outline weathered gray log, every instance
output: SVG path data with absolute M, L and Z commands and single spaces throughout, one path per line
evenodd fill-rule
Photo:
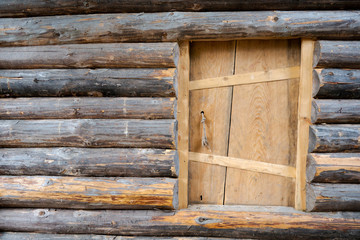
M 333 99 L 326 100 L 314 99 L 312 103 L 312 108 L 311 117 L 312 123 L 360 123 L 360 100 L 331 100 Z
M 57 234 L 45 233 L 13 232 L 4 232 L 0 234 L 0 240 L 134 240 L 132 239 L 141 240 L 230 240 L 227 238 L 219 238 L 197 237 L 144 237 L 136 236 L 138 237 L 125 236 L 105 235 L 83 234 L 73 235 L 75 234 Z
M 153 211 L 122 211 L 118 210 L 96 211 L 82 210 L 78 211 L 62 209 L 0 209 L 0 229 L 7 231 L 48 232 L 74 234 L 97 234 L 147 236 L 193 236 L 216 237 L 247 238 L 276 239 L 348 239 L 356 239 L 360 234 L 360 213 L 340 213 L 336 214 L 328 213 L 280 212 L 252 212 L 230 211 L 202 211 L 182 210 L 175 212 Z
M 360 99 L 360 70 L 338 69 L 317 69 L 313 71 L 313 97 L 321 98 L 350 99 Z
M 310 126 L 309 147 L 309 152 L 360 152 L 360 125 L 356 124 L 351 125 L 349 124 L 332 124 L 330 125 L 314 125 Z
M 317 41 L 315 45 L 313 66 L 322 68 L 326 67 L 327 68 L 360 68 L 360 57 L 359 59 L 360 51 L 360 41 Z
M 307 207 L 307 211 L 360 211 L 360 184 L 330 184 L 315 183 L 307 185 L 307 201 L 306 205 Z
M 87 148 L 0 148 L 0 175 L 38 175 L 61 176 L 82 176 L 105 177 L 176 177 L 178 174 L 178 159 L 176 150 L 151 149 L 113 148 L 93 149 Z
M 79 118 L 102 119 L 114 119 L 118 118 L 129 119 L 173 119 L 176 108 L 176 102 L 175 98 L 27 98 L 5 99 L 0 99 L 0 119 L 68 119 Z
M 360 5 L 358 1 L 354 0 L 340 1 L 342 0 L 325 0 L 319 1 L 301 0 L 297 1 L 287 0 L 244 0 L 240 1 L 236 0 L 199 0 L 195 1 L 183 0 L 152 0 L 151 2 L 144 0 L 111 1 L 105 0 L 91 0 L 84 2 L 77 0 L 73 0 L 49 1 L 45 2 L 40 0 L 9 0 L 0 2 L 0 17 L 20 17 L 31 16 L 54 15 L 77 14 L 104 13 L 149 12 L 187 11 L 233 11 L 256 10 L 325 10 L 360 9 Z
M 14 47 L 0 48 L 0 68 L 5 69 L 21 69 L 54 68 L 128 68 L 151 67 L 155 68 L 160 67 L 175 67 L 178 60 L 178 47 L 177 43 L 111 43 L 107 44 L 75 44 L 55 46 L 42 46 Z
M 307 162 L 307 169 L 306 174 L 307 178 L 307 182 L 328 183 L 360 183 L 360 153 L 327 153 L 317 154 L 313 153 L 308 155 Z
M 307 38 L 317 37 L 326 38 L 341 38 L 352 39 L 360 38 L 360 11 L 259 11 L 254 12 L 201 12 L 197 13 L 187 12 L 155 13 L 115 14 L 82 15 L 47 17 L 39 17 L 22 19 L 4 18 L 0 19 L 0 46 L 52 45 L 76 43 L 144 42 L 173 42 L 181 40 L 220 39 L 255 38 L 294 38 L 298 37 Z
M 175 96 L 176 88 L 176 72 L 174 68 L 169 69 L 99 69 L 95 70 L 87 69 L 71 69 L 27 70 L 0 70 L 0 97 L 53 97 L 74 96 L 117 97 L 162 97 Z
M 0 147 L 116 147 L 149 148 L 175 148 L 176 120 L 132 120 L 98 119 L 77 119 L 75 120 L 2 120 L 0 126 Z
M 92 178 L 41 176 L 0 176 L 0 207 L 34 207 L 57 208 L 86 209 L 152 209 L 156 208 L 165 209 L 176 209 L 178 204 L 177 195 L 177 179 L 165 178 Z

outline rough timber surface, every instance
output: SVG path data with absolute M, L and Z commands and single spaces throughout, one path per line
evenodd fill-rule
M 173 119 L 176 111 L 176 102 L 175 98 L 18 98 L 14 99 L 10 98 L 6 99 L 0 97 L 0 119 L 81 119 L 85 118 L 90 119 L 114 119 L 118 118 L 125 119 Z
M 31 207 L 89 209 L 151 209 L 155 208 L 166 209 L 177 209 L 177 179 L 165 178 L 91 178 L 69 177 L 41 176 L 0 176 L 0 207 Z
M 333 213 L 309 213 L 289 211 L 282 211 L 270 212 L 265 210 L 260 212 L 238 211 L 200 210 L 182 210 L 175 212 L 153 211 L 125 211 L 113 210 L 101 211 L 53 209 L 4 209 L 0 210 L 0 228 L 4 231 L 13 231 L 26 232 L 35 231 L 39 233 L 51 232 L 56 233 L 79 234 L 88 234 L 90 231 L 95 234 L 146 236 L 192 236 L 215 237 L 277 239 L 358 239 L 360 234 L 360 214 L 355 212 Z
M 77 96 L 102 97 L 171 97 L 176 95 L 176 72 L 175 68 L 146 69 L 139 69 L 130 68 L 126 69 L 47 69 L 25 70 L 0 70 L 0 97 L 54 97 Z
M 313 97 L 319 98 L 336 99 L 360 99 L 360 70 L 354 69 L 333 69 L 317 69 L 313 71 Z
M 302 0 L 298 1 L 286 0 L 244 0 L 240 1 L 236 0 L 199 0 L 195 1 L 183 0 L 154 0 L 150 1 L 142 0 L 125 0 L 120 1 L 96 0 L 91 0 L 84 2 L 76 0 L 40 1 L 42 0 L 8 0 L 0 2 L 0 17 L 21 17 L 30 16 L 53 15 L 76 14 L 132 12 L 158 12 L 181 11 L 233 11 L 256 10 L 330 10 L 353 9 L 360 9 L 360 4 L 355 0 L 349 0 L 345 1 L 337 0 L 324 0 L 320 1 Z
M 360 100 L 353 100 L 340 99 L 342 100 L 334 99 L 314 99 L 312 103 L 312 111 L 311 118 L 312 122 L 317 124 L 322 123 L 360 123 Z
M 38 175 L 61 176 L 83 176 L 106 177 L 176 177 L 178 174 L 178 159 L 176 150 L 127 148 L 104 148 L 100 149 L 80 148 L 0 148 L 0 175 Z
M 173 42 L 181 40 L 229 39 L 248 38 L 331 38 L 360 39 L 360 11 L 257 11 L 255 12 L 201 12 L 197 13 L 189 12 L 153 13 L 115 14 L 80 15 L 48 17 L 38 17 L 22 19 L 6 18 L 0 19 L 0 46 L 52 45 L 78 43 L 142 42 Z
M 360 51 L 360 41 L 317 41 L 315 45 L 314 54 L 314 62 L 313 66 L 321 68 L 327 67 L 328 68 L 360 68 L 360 57 L 359 59 Z
M 0 234 L 0 240 L 230 240 L 227 238 L 215 238 L 209 237 L 211 238 L 205 237 L 143 237 L 139 236 L 135 237 L 127 236 L 103 235 L 85 234 L 57 234 L 45 233 L 13 232 L 5 232 Z
M 326 124 L 324 125 L 314 125 L 310 126 L 309 148 L 309 152 L 360 152 L 360 124 Z
M 331 184 L 313 183 L 307 185 L 307 211 L 326 211 L 330 212 L 339 211 L 360 211 L 360 184 Z
M 175 148 L 176 120 L 134 120 L 112 119 L 67 119 L 65 120 L 2 120 L 0 127 L 0 146 L 3 147 L 121 147 L 144 148 Z
M 307 182 L 330 183 L 360 183 L 360 153 L 313 153 L 308 155 L 307 164 Z
M 154 68 L 175 67 L 178 60 L 179 51 L 177 43 L 112 43 L 108 44 L 76 44 L 52 46 L 34 46 L 20 47 L 0 48 L 0 68 L 5 69 L 25 69 L 48 68 L 116 68 L 137 68 L 141 67 Z

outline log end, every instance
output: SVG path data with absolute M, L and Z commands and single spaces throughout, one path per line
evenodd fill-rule
M 311 126 L 310 125 L 309 132 L 309 143 L 308 152 L 310 153 L 314 151 L 316 147 L 317 141 L 316 133 L 316 129 L 315 129 Z
M 179 161 L 179 156 L 177 150 L 174 157 L 174 169 L 172 169 L 172 177 L 178 177 L 179 175 L 179 168 L 180 170 Z
M 311 183 L 312 182 L 314 178 L 316 173 L 315 160 L 311 154 L 308 154 L 307 159 L 306 177 L 306 181 L 309 183 Z
M 320 76 L 319 76 L 321 72 L 322 71 L 317 70 L 313 70 L 313 74 L 312 87 L 312 97 L 315 97 L 318 93 L 320 89 Z
M 179 207 L 178 189 L 178 181 L 177 179 L 175 185 L 174 183 L 173 196 L 173 203 L 172 201 L 173 207 L 172 205 L 173 209 L 178 209 Z
M 311 185 L 312 184 L 307 184 L 306 187 L 306 211 L 309 212 L 313 211 L 315 207 L 316 197 L 315 191 L 314 190 Z
M 314 68 L 318 66 L 319 61 L 321 57 L 321 45 L 319 41 L 318 40 L 315 44 L 314 49 L 313 65 Z
M 320 109 L 316 102 L 316 101 L 313 100 L 312 102 L 311 115 L 311 121 L 313 124 L 317 122 L 317 118 L 318 114 L 320 111 Z

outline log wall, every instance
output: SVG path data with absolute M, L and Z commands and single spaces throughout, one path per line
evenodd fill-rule
M 307 167 L 307 211 L 360 211 L 360 127 L 359 122 L 360 100 L 360 60 L 359 41 L 318 41 L 315 46 L 314 55 L 313 93 L 312 114 L 311 119 L 313 124 L 310 128 L 309 153 Z
M 287 239 L 296 238 L 357 238 L 360 233 L 359 212 L 349 212 L 332 214 L 269 210 L 220 211 L 216 208 L 204 210 L 177 210 L 177 190 L 179 171 L 177 146 L 177 99 L 179 48 L 176 42 L 186 40 L 222 40 L 246 38 L 309 38 L 355 40 L 360 38 L 360 5 L 358 1 L 325 0 L 320 2 L 304 0 L 242 1 L 169 1 L 165 0 L 157 1 L 93 1 L 61 0 L 57 1 L 16 0 L 0 2 L 0 208 L 0 233 L 0 239 L 117 239 L 117 235 L 147 236 L 142 239 L 182 239 L 175 236 Z M 360 86 L 359 51 L 358 42 L 336 42 L 320 41 L 317 48 L 314 75 L 313 139 L 311 145 L 315 152 L 309 155 L 308 174 L 308 211 L 359 211 L 359 147 L 358 138 Z M 317 11 L 313 10 L 342 10 L 338 11 Z M 120 239 L 133 239 L 121 236 Z
M 177 109 L 176 91 L 177 85 L 176 79 L 179 48 L 177 43 L 113 43 L 109 44 L 75 44 L 71 45 L 8 47 L 1 48 L 0 67 L 0 153 L 0 207 L 36 207 L 90 209 L 176 209 L 178 204 L 177 196 L 178 156 L 176 151 L 177 131 L 176 113 Z

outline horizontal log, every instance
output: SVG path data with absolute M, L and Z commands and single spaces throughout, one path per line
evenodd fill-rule
M 313 97 L 321 98 L 350 99 L 360 99 L 360 70 L 348 69 L 317 69 L 313 71 Z
M 35 70 L 0 70 L 0 97 L 53 97 L 76 96 L 107 97 L 164 97 L 175 96 L 176 88 L 176 72 L 174 68 L 169 69 L 98 69 L 94 70 L 90 69 L 55 69 L 43 70 L 39 69 Z
M 360 211 L 360 184 L 330 184 L 314 183 L 312 184 L 308 184 L 307 189 L 307 211 Z
M 0 127 L 0 147 L 111 147 L 154 148 L 175 148 L 175 144 L 176 120 L 135 120 L 101 119 L 78 119 L 76 120 L 2 120 Z
M 314 99 L 312 103 L 312 108 L 311 117 L 312 123 L 360 123 L 360 100 L 335 100 L 331 99 L 327 100 L 319 99 Z
M 310 126 L 309 147 L 309 152 L 345 152 L 343 151 L 352 152 L 360 152 L 360 125 L 356 124 L 351 125 L 349 124 L 342 124 L 336 125 L 314 125 Z
M 314 55 L 313 66 L 322 68 L 324 67 L 329 68 L 333 67 L 334 68 L 360 68 L 360 57 L 359 59 L 360 51 L 360 41 L 317 41 L 315 44 Z
M 152 0 L 151 2 L 144 0 L 110 1 L 106 0 L 88 1 L 85 4 L 77 0 L 67 0 L 44 2 L 40 0 L 14 0 L 10 1 L 0 1 L 0 17 L 16 17 L 37 16 L 56 15 L 79 14 L 101 13 L 138 12 L 158 12 L 181 11 L 233 11 L 256 10 L 330 10 L 353 9 L 360 9 L 359 2 L 352 0 L 348 1 L 332 0 L 313 1 L 307 0 L 292 1 L 288 0 L 244 0 L 240 1 L 234 0 L 199 0 L 195 1 L 173 0 Z
M 155 68 L 160 67 L 175 67 L 178 60 L 179 51 L 177 43 L 111 43 L 109 44 L 75 44 L 55 46 L 37 46 L 0 48 L 0 68 L 5 69 L 25 69 L 48 68 L 126 68 L 151 67 Z
M 306 173 L 307 177 L 307 182 L 328 183 L 360 183 L 360 153 L 327 153 L 317 154 L 313 153 L 308 155 L 307 162 L 307 169 Z
M 218 238 L 196 237 L 142 237 L 136 236 L 138 237 L 125 236 L 105 235 L 83 234 L 76 234 L 78 235 L 70 234 L 62 234 L 40 233 L 34 233 L 24 232 L 26 233 L 18 232 L 4 232 L 0 234 L 0 239 L 3 240 L 47 240 L 51 239 L 60 240 L 134 240 L 132 239 L 141 240 L 198 240 L 227 240 L 224 238 Z
M 47 17 L 39 17 L 22 19 L 6 18 L 0 19 L 0 46 L 52 45 L 78 43 L 142 42 L 173 42 L 183 40 L 226 39 L 249 38 L 311 38 L 315 37 L 328 38 L 340 38 L 353 39 L 360 38 L 360 11 L 307 11 L 259 11 L 255 12 L 202 12 L 198 13 L 186 12 L 156 13 L 116 14 L 82 15 Z
M 110 148 L 96 149 L 82 148 L 0 148 L 0 175 L 38 175 L 61 176 L 83 176 L 106 177 L 176 177 L 179 171 L 177 154 L 175 150 L 152 149 Z
M 38 207 L 61 208 L 84 209 L 151 209 L 155 208 L 168 209 L 173 209 L 177 208 L 177 180 L 168 178 L 90 178 L 68 177 L 42 176 L 0 176 L 0 207 Z
M 114 119 L 118 118 L 131 119 L 173 119 L 176 109 L 176 102 L 175 98 L 27 98 L 5 99 L 0 99 L 0 119 L 71 119 L 75 118 L 78 119 L 86 118 L 95 119 Z
M 203 210 L 182 210 L 175 212 L 153 211 L 139 211 L 113 210 L 101 211 L 54 209 L 0 209 L 0 228 L 4 231 L 51 232 L 73 234 L 103 234 L 145 236 L 192 236 L 215 237 L 244 238 L 279 239 L 356 239 L 360 234 L 360 213 L 340 213 L 336 214 L 328 213 L 280 212 L 254 212 Z

